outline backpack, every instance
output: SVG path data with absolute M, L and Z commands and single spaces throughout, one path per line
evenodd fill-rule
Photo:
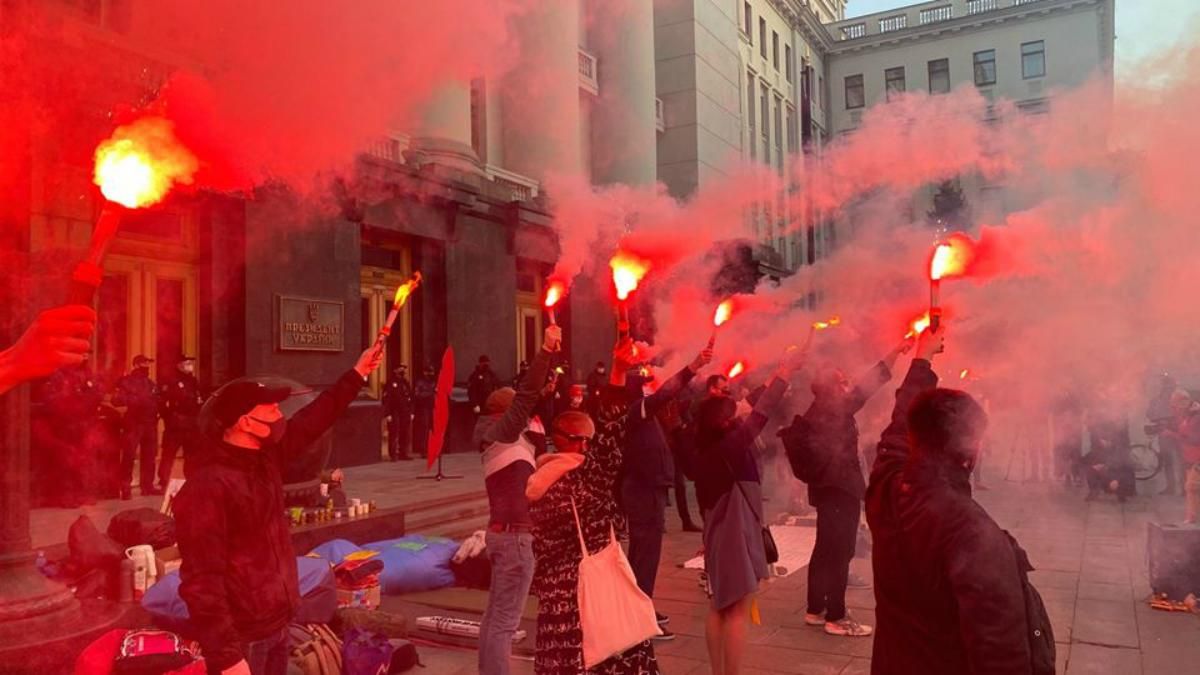
M 342 642 L 326 624 L 293 624 L 288 627 L 291 645 L 290 660 L 304 675 L 342 675 Z
M 783 444 L 788 461 L 794 476 L 805 483 L 812 483 L 823 475 L 831 459 L 826 449 L 818 447 L 812 442 L 814 436 L 811 424 L 802 415 L 796 415 L 790 425 L 779 430 L 777 434 Z

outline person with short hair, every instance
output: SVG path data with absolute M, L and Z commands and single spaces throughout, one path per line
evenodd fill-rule
M 160 383 L 158 396 L 164 427 L 158 475 L 160 490 L 166 491 L 172 476 L 176 456 L 182 450 L 185 471 L 189 461 L 195 461 L 199 443 L 197 420 L 204 398 L 199 382 L 195 374 L 196 358 L 188 356 L 178 358 L 174 375 Z
M 122 420 L 123 431 L 120 468 L 122 484 L 121 500 L 129 500 L 132 496 L 133 467 L 136 459 L 139 466 L 139 480 L 141 495 L 146 496 L 161 495 L 163 491 L 156 488 L 154 484 L 156 475 L 155 464 L 158 452 L 158 436 L 159 396 L 158 387 L 149 375 L 150 365 L 154 360 L 144 355 L 136 355 L 132 362 L 132 369 L 116 382 L 112 399 L 113 405 L 126 408 Z
M 1186 512 L 1184 525 L 1196 525 L 1200 516 L 1200 402 L 1196 402 L 1190 393 L 1183 389 L 1178 389 L 1170 396 L 1170 409 L 1173 416 L 1169 428 L 1163 431 L 1163 436 L 1171 439 L 1179 450 L 1180 458 L 1183 463 L 1182 477 L 1186 499 Z
M 411 444 L 413 415 L 414 391 L 407 375 L 407 365 L 402 363 L 395 367 L 384 388 L 382 400 L 385 415 L 388 421 L 388 449 L 390 461 L 406 461 L 412 459 L 409 449 Z
M 296 562 L 285 514 L 282 477 L 283 465 L 303 458 L 348 407 L 382 359 L 382 350 L 373 346 L 362 353 L 354 367 L 343 374 L 334 385 L 288 419 L 278 405 L 291 395 L 290 388 L 270 386 L 251 377 L 235 380 L 214 393 L 202 421 L 204 450 L 173 504 L 181 560 L 179 594 L 184 601 L 210 673 L 230 675 L 283 675 L 287 670 L 289 651 L 287 629 L 300 600 Z
M 873 675 L 1045 674 L 1054 672 L 1054 646 L 1052 630 L 1040 598 L 1026 576 L 1033 569 L 1019 544 L 972 498 L 970 475 L 983 443 L 988 418 L 982 407 L 966 392 L 939 388 L 931 361 L 944 345 L 944 328 L 918 336 L 915 357 L 898 391 L 890 425 L 883 431 L 867 491 L 867 518 L 873 537 L 872 559 L 876 602 L 876 629 L 871 665 Z

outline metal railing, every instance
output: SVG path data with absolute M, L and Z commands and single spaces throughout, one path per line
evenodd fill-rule
M 395 163 L 404 163 L 403 153 L 408 147 L 408 137 L 399 135 L 380 138 L 370 143 L 366 150 L 366 154 L 372 157 Z
M 953 5 L 942 5 L 944 6 L 935 7 L 921 10 L 919 14 L 919 21 L 920 25 L 924 25 L 937 22 L 949 20 L 953 18 Z
M 879 32 L 884 33 L 899 30 L 907 27 L 907 14 L 902 14 L 879 19 Z
M 999 0 L 967 0 L 966 9 L 968 15 L 972 15 L 995 10 L 999 8 Z
M 540 190 L 540 183 L 536 180 L 494 165 L 489 164 L 484 167 L 485 174 L 495 183 L 506 188 L 510 191 L 511 201 L 526 201 L 538 197 Z
M 1042 0 L 1014 0 L 1013 5 L 1016 6 L 1028 4 L 1041 1 Z

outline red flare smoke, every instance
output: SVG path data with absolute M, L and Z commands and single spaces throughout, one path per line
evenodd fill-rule
M 145 207 L 161 201 L 176 183 L 190 184 L 199 166 L 198 160 L 175 136 L 172 122 L 160 117 L 144 117 L 130 124 L 118 127 L 109 138 L 98 145 L 95 152 L 94 179 L 106 199 L 129 208 Z
M 650 268 L 650 263 L 635 256 L 625 251 L 619 250 L 610 261 L 610 266 L 613 272 L 613 280 L 618 300 L 626 300 L 631 292 L 637 289 L 638 285 Z
M 931 256 L 929 267 L 930 281 L 939 281 L 943 279 L 957 277 L 965 275 L 975 256 L 975 243 L 966 235 L 962 233 L 954 233 L 936 245 Z

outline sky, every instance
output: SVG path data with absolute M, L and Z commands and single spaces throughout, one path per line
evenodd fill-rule
M 1175 46 L 1185 36 L 1195 35 L 1193 29 L 1200 21 L 1200 0 L 1116 0 L 1117 15 L 1116 24 L 1116 69 L 1119 76 L 1140 60 L 1157 55 L 1160 51 Z M 846 16 L 851 17 L 882 11 L 917 3 L 900 0 L 850 0 Z M 1195 38 L 1189 38 L 1194 45 Z

